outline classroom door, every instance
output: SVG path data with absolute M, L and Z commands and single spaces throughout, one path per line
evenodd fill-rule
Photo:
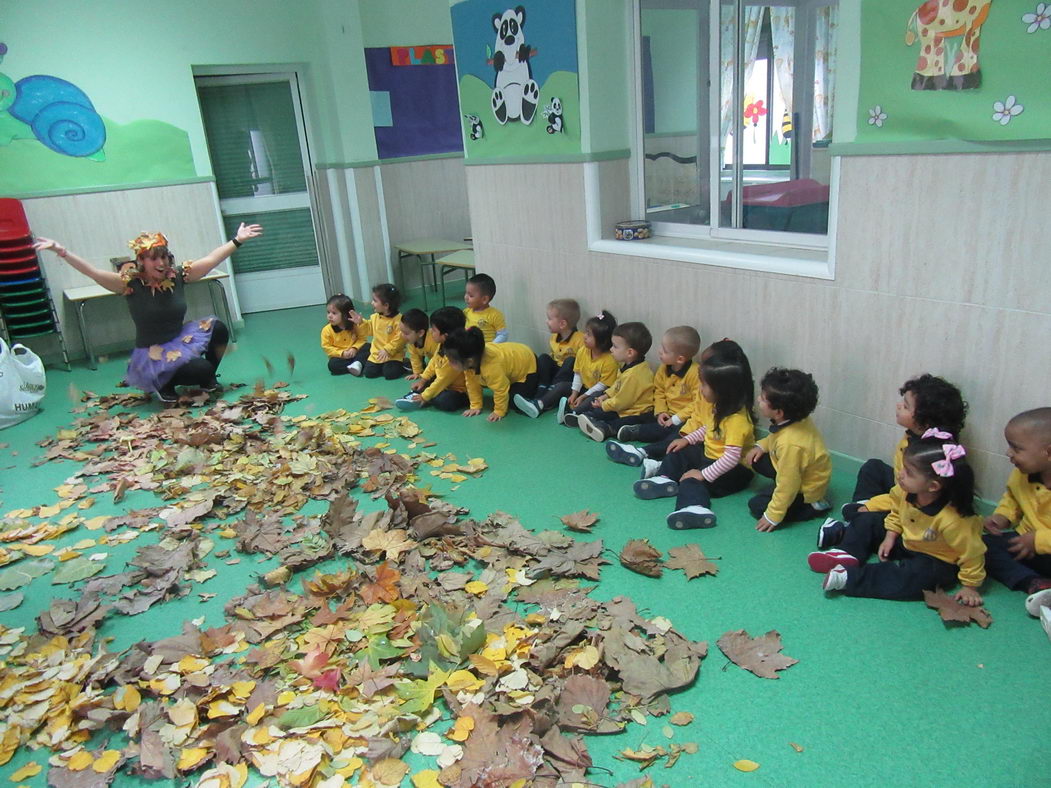
M 216 181 L 222 218 L 228 237 L 232 237 L 240 222 L 262 224 L 265 232 L 264 238 L 237 251 L 231 261 L 241 311 L 246 313 L 325 303 L 326 296 L 319 254 L 313 196 L 313 181 L 297 76 L 293 72 L 225 76 L 199 76 L 195 78 L 209 152 Z

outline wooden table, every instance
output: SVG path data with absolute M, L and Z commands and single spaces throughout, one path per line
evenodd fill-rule
M 475 270 L 474 249 L 463 249 L 437 259 L 432 265 L 436 267 L 441 289 L 442 305 L 446 305 L 445 280 L 445 274 L 459 270 L 464 271 L 465 283 L 469 276 L 474 276 Z
M 428 265 L 432 269 L 433 288 L 436 292 L 438 288 L 436 260 L 437 256 L 459 251 L 472 249 L 472 243 L 464 241 L 456 241 L 445 239 L 416 239 L 411 241 L 394 243 L 393 247 L 398 251 L 398 271 L 401 278 L 402 290 L 406 289 L 403 265 L 404 258 L 415 257 L 419 258 L 421 271 Z M 426 282 L 421 272 L 425 310 L 427 308 Z
M 85 352 L 88 356 L 90 369 L 97 369 L 97 362 L 93 345 L 84 316 L 84 309 L 88 302 L 111 296 L 118 295 L 97 284 L 63 290 L 64 299 L 75 307 L 76 314 L 82 337 Z M 186 286 L 191 286 L 198 283 L 208 283 L 213 310 L 219 312 L 216 297 L 218 292 L 222 306 L 231 341 L 236 339 L 227 297 L 220 280 L 230 278 L 228 273 L 214 270 L 204 277 Z

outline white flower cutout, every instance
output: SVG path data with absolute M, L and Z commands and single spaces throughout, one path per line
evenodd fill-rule
M 876 105 L 869 110 L 868 124 L 881 128 L 888 116 L 882 109 L 881 105 Z
M 1027 13 L 1022 15 L 1021 20 L 1027 27 L 1027 33 L 1033 33 L 1040 29 L 1046 30 L 1051 28 L 1051 4 L 1047 3 L 1038 3 L 1035 9 L 1034 13 Z
M 1022 113 L 1024 109 L 1023 105 L 1017 103 L 1014 95 L 1010 95 L 1003 102 L 999 101 L 994 102 L 993 106 L 994 112 L 991 119 L 995 122 L 999 122 L 1002 125 L 1006 125 L 1010 122 L 1012 118 Z

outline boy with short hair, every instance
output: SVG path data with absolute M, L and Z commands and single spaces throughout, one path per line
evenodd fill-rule
M 494 279 L 487 274 L 482 273 L 471 277 L 467 280 L 464 299 L 467 306 L 463 311 L 465 315 L 467 328 L 475 326 L 481 330 L 487 343 L 502 343 L 509 339 L 503 312 L 489 304 L 496 294 L 496 285 Z
M 745 459 L 756 473 L 774 479 L 774 484 L 749 500 L 750 513 L 757 519 L 756 531 L 769 532 L 786 522 L 797 522 L 821 516 L 828 511 L 829 505 L 825 498 L 831 476 L 831 461 L 822 436 L 809 417 L 816 407 L 818 400 L 818 388 L 811 374 L 798 370 L 773 367 L 761 380 L 758 401 L 759 413 L 770 421 L 769 434 L 757 442 Z
M 618 325 L 613 331 L 611 355 L 621 365 L 619 374 L 611 387 L 593 400 L 591 408 L 579 414 L 565 414 L 564 423 L 572 427 L 573 419 L 584 434 L 596 441 L 604 441 L 616 434 L 618 429 L 626 424 L 644 423 L 653 419 L 653 374 L 644 357 L 652 345 L 652 335 L 642 322 L 628 322 Z
M 548 303 L 546 310 L 546 325 L 551 334 L 549 341 L 550 353 L 541 354 L 538 358 L 538 383 L 540 388 L 545 390 L 552 385 L 559 382 L 572 382 L 575 357 L 583 350 L 584 336 L 577 328 L 581 313 L 579 303 L 573 299 L 554 299 Z
M 615 441 L 606 442 L 607 455 L 612 461 L 638 467 L 645 458 L 661 459 L 664 455 L 668 444 L 679 436 L 679 427 L 689 419 L 700 391 L 699 366 L 693 361 L 700 349 L 700 337 L 696 329 L 689 326 L 678 326 L 669 329 L 664 333 L 659 350 L 660 367 L 654 377 L 654 420 L 646 423 L 626 424 L 618 429 Z M 643 441 L 650 445 L 642 447 L 631 446 L 627 441 Z
M 414 410 L 431 405 L 442 411 L 454 411 L 466 408 L 469 404 L 465 375 L 451 367 L 441 347 L 452 330 L 464 328 L 466 320 L 463 310 L 446 306 L 435 310 L 431 315 L 430 321 L 429 338 L 435 342 L 438 348 L 417 380 L 412 384 L 410 393 L 394 402 L 400 410 Z
M 1027 592 L 1026 608 L 1031 615 L 1038 616 L 1051 638 L 1051 407 L 1042 407 L 1018 414 L 1009 421 L 1004 432 L 1008 448 L 1007 456 L 1015 468 L 1007 481 L 1006 490 L 995 511 L 985 522 L 986 566 L 988 573 L 1009 588 Z

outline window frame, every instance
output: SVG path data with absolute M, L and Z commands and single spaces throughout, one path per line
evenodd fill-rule
M 654 237 L 643 241 L 624 242 L 611 240 L 612 228 L 601 227 L 602 178 L 598 161 L 585 165 L 585 198 L 588 206 L 587 215 L 589 248 L 594 251 L 825 279 L 834 279 L 835 239 L 837 224 L 840 166 L 839 156 L 831 159 L 828 233 L 820 236 L 787 232 L 652 222 Z M 629 200 L 633 216 L 645 217 L 645 141 L 642 94 L 642 43 L 641 0 L 632 0 L 629 30 L 631 51 L 628 93 L 631 102 L 632 148 L 629 163 Z M 718 169 L 719 155 L 719 104 L 708 93 L 710 174 Z M 718 69 L 718 37 L 709 27 L 708 58 L 710 74 Z M 712 11 L 718 19 L 719 0 L 709 0 Z M 718 204 L 718 189 L 710 189 L 713 204 Z

